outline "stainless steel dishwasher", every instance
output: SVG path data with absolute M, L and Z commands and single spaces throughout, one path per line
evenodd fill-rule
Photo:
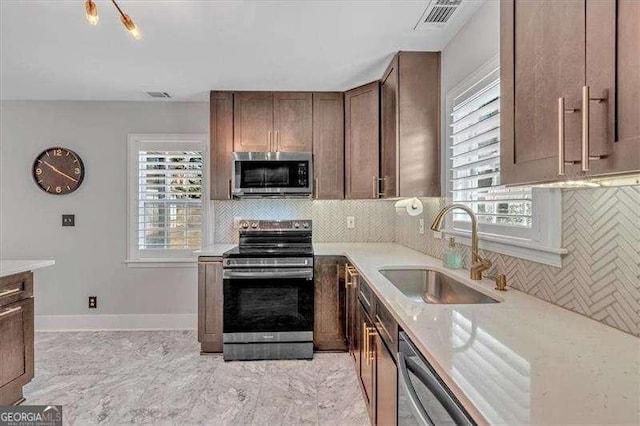
M 443 382 L 431 366 L 423 357 L 404 332 L 400 332 L 398 364 L 398 426 L 419 425 L 439 426 L 444 425 L 476 425 L 468 413 Z

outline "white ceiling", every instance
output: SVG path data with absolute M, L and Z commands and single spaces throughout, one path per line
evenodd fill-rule
M 429 1 L 298 1 L 120 0 L 119 4 L 134 20 L 142 32 L 142 40 L 136 41 L 125 30 L 109 0 L 97 0 L 100 22 L 95 28 L 85 21 L 83 0 L 2 0 L 0 4 L 1 24 L 1 77 L 0 98 L 5 99 L 82 100 L 149 100 L 144 91 L 168 91 L 175 100 L 206 100 L 210 89 L 261 90 L 344 90 L 379 78 L 392 54 L 399 50 L 441 50 L 484 0 L 467 0 L 444 29 L 412 30 Z

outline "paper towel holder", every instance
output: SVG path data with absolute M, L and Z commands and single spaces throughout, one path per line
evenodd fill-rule
M 395 203 L 395 207 L 397 212 L 401 209 L 411 216 L 420 214 L 423 210 L 423 205 L 421 201 L 416 197 L 400 200 Z

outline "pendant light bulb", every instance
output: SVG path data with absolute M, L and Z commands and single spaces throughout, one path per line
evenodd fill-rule
M 141 38 L 141 34 L 137 27 L 133 21 L 129 16 L 129 15 L 124 14 L 120 17 L 122 22 L 125 27 L 136 40 L 140 40 Z
M 86 0 L 85 4 L 86 14 L 86 18 L 90 24 L 94 26 L 98 24 L 99 18 L 98 14 L 97 7 L 93 0 Z

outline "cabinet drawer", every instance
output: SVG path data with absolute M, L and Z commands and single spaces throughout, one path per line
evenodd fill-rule
M 398 331 L 398 325 L 393 317 L 380 301 L 376 300 L 375 307 L 375 313 L 373 317 L 376 326 L 382 338 L 391 350 L 391 351 L 395 359 L 398 347 L 397 343 Z
M 0 405 L 14 404 L 22 395 L 15 392 L 16 387 L 20 388 L 33 378 L 34 366 L 33 354 L 34 350 L 33 341 L 34 334 L 33 327 L 33 298 L 29 298 L 0 308 Z
M 2 307 L 33 296 L 33 272 L 25 272 L 4 277 L 0 279 L 0 307 Z
M 362 303 L 365 310 L 369 316 L 373 316 L 374 310 L 373 311 L 375 297 L 368 283 L 360 276 L 358 280 L 358 298 Z

